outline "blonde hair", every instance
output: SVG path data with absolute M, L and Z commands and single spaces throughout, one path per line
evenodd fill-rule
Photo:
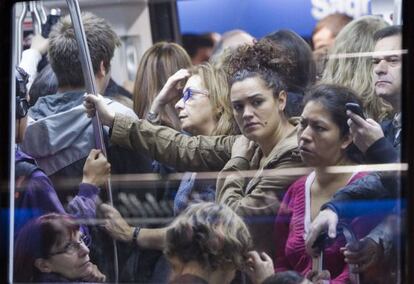
M 137 71 L 133 94 L 133 108 L 138 117 L 145 118 L 150 108 L 152 103 L 168 79 L 168 78 L 181 69 L 186 69 L 192 66 L 190 57 L 184 49 L 178 44 L 166 42 L 159 42 L 155 44 L 145 52 L 141 60 Z M 164 110 L 161 113 L 161 124 L 173 127 L 173 123 L 168 117 Z M 174 103 L 172 103 L 169 108 L 174 109 Z
M 168 258 L 176 257 L 183 263 L 195 261 L 210 271 L 222 268 L 225 264 L 230 264 L 237 268 L 242 268 L 245 261 L 245 256 L 252 246 L 251 236 L 247 227 L 244 222 L 234 211 L 224 204 L 217 204 L 210 202 L 204 202 L 191 205 L 181 214 L 177 217 L 169 227 L 166 234 L 166 244 L 164 252 Z
M 211 135 L 228 135 L 239 134 L 240 132 L 232 112 L 231 103 L 229 97 L 229 86 L 227 76 L 224 70 L 215 68 L 215 67 L 208 63 L 203 63 L 203 64 L 195 66 L 190 70 L 190 74 L 200 76 L 204 86 L 208 90 L 210 102 L 213 108 L 215 121 L 216 121 L 216 126 Z
M 373 51 L 375 45 L 374 36 L 375 32 L 389 25 L 385 21 L 378 17 L 372 16 L 365 16 L 351 22 L 340 31 L 330 52 L 331 57 L 329 58 L 320 83 L 334 84 L 341 85 L 353 89 L 360 97 L 363 103 L 365 110 L 369 116 L 376 120 L 381 120 L 390 115 L 392 108 L 374 93 L 372 73 L 373 67 L 370 56 L 336 57 L 333 56 L 344 54 L 365 52 L 369 52 Z

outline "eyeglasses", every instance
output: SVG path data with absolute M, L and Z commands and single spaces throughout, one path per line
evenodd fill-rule
M 187 88 L 183 93 L 183 99 L 184 103 L 185 103 L 192 98 L 192 96 L 196 93 L 208 96 L 210 94 L 207 91 L 194 89 L 192 88 Z
M 81 246 L 84 245 L 88 247 L 90 244 L 90 238 L 87 236 L 83 234 L 80 237 L 79 241 L 74 241 L 68 242 L 62 250 L 52 253 L 49 254 L 49 256 L 52 256 L 60 254 L 70 254 L 72 255 L 76 253 L 80 250 Z

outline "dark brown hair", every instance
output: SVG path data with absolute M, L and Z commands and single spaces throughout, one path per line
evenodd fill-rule
M 28 223 L 19 231 L 15 245 L 14 256 L 14 280 L 17 282 L 32 282 L 40 272 L 34 265 L 35 260 L 39 258 L 47 259 L 51 251 L 52 247 L 61 245 L 65 240 L 65 236 L 70 235 L 70 236 L 75 235 L 80 228 L 79 226 L 70 216 L 56 213 L 49 213 L 33 220 Z
M 190 58 L 185 50 L 178 44 L 167 42 L 158 42 L 146 51 L 142 57 L 137 72 L 134 86 L 133 97 L 133 109 L 139 118 L 145 118 L 150 108 L 152 103 L 170 76 L 179 70 L 189 68 L 192 66 Z M 161 121 L 163 125 L 174 126 L 166 114 L 162 111 L 161 116 Z M 172 110 L 174 105 L 171 104 Z
M 76 40 L 73 26 L 69 15 L 62 18 L 57 24 L 53 26 L 52 30 L 49 36 L 49 42 L 48 57 L 53 70 L 57 77 L 59 83 L 59 87 L 67 86 L 76 87 L 80 87 L 84 86 L 84 79 L 79 58 L 79 54 L 78 45 Z M 89 49 L 94 73 L 97 73 L 102 62 L 108 73 L 110 66 L 110 62 L 114 54 L 115 48 L 121 44 L 118 36 L 106 21 L 102 18 L 98 17 L 91 13 L 82 13 L 82 21 L 87 39 Z
M 238 81 L 241 81 L 247 78 L 258 76 L 265 81 L 267 87 L 273 89 L 273 93 L 276 97 L 282 90 L 287 90 L 286 80 L 291 76 L 295 76 L 294 71 L 294 62 L 292 59 L 292 54 L 281 46 L 266 38 L 264 38 L 252 45 L 244 45 L 237 48 L 236 51 L 231 54 L 228 60 L 228 71 L 230 78 L 230 85 Z

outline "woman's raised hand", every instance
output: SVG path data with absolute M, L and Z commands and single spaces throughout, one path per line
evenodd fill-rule
M 192 74 L 186 69 L 180 69 L 180 70 L 168 78 L 168 79 L 159 93 L 155 98 L 150 108 L 150 112 L 155 113 L 160 113 L 164 106 L 176 98 L 180 96 L 179 90 L 178 89 L 180 81 L 187 78 Z

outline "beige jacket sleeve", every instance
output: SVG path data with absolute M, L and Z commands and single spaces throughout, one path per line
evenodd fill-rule
M 111 142 L 147 155 L 153 159 L 165 164 L 169 165 L 180 171 L 218 171 L 222 169 L 231 156 L 231 148 L 237 136 L 188 136 L 168 127 L 153 125 L 145 120 L 140 120 L 132 119 L 121 114 L 116 114 L 112 130 L 111 138 Z

